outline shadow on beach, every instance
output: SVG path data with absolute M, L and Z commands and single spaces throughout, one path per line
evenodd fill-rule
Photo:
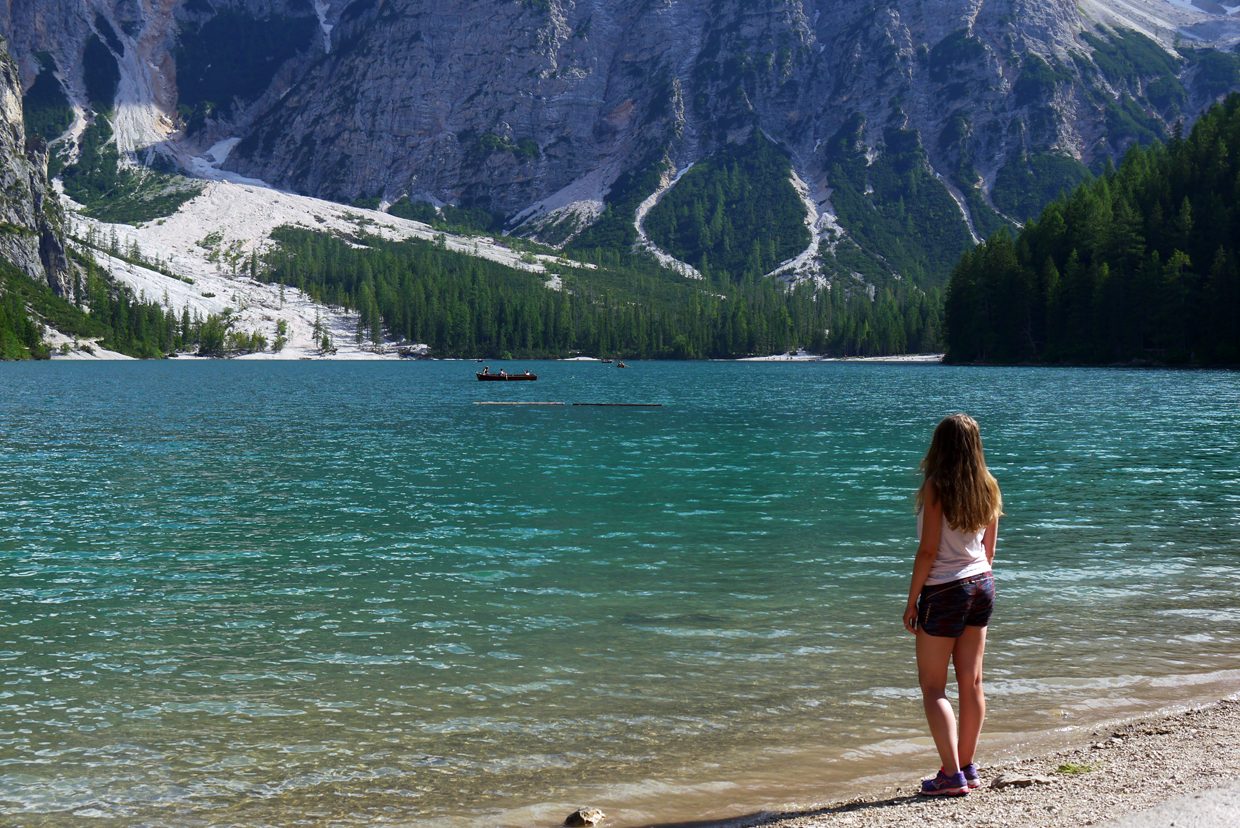
M 805 828 L 837 824 L 843 828 L 906 828 L 911 825 L 946 826 L 1003 824 L 1016 828 L 1099 824 L 1220 826 L 1237 824 L 1233 818 L 1214 815 L 1221 808 L 1231 815 L 1240 777 L 1240 692 L 1235 691 L 1235 673 L 1228 672 L 1225 698 L 1205 706 L 1176 709 L 1117 721 L 1086 724 L 1074 730 L 1070 745 L 987 767 L 990 783 L 964 797 L 928 797 L 870 788 L 872 797 L 783 812 L 769 810 L 723 819 L 666 822 L 648 825 L 642 828 Z M 1148 786 L 1150 778 L 1170 780 L 1178 800 L 1167 811 L 1169 787 Z
M 747 815 L 719 820 L 706 820 L 657 823 L 648 825 L 642 828 L 752 828 L 793 819 L 807 819 L 835 814 L 912 805 L 923 804 L 934 800 L 916 795 L 906 795 L 877 800 L 854 801 L 846 803 L 808 809 L 802 811 L 760 812 Z

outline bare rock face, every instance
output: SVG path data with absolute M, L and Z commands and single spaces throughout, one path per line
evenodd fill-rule
M 64 295 L 69 287 L 69 270 L 63 242 L 63 218 L 58 200 L 50 194 L 46 174 L 46 156 L 44 146 L 33 146 L 27 151 L 22 114 L 21 88 L 16 67 L 7 50 L 7 43 L 0 37 L 0 258 L 4 258 L 35 279 L 46 282 L 58 294 Z
M 826 176 L 820 147 L 856 113 L 864 117 L 869 146 L 880 146 L 887 127 L 909 128 L 919 135 L 936 170 L 966 187 L 978 176 L 989 186 L 1001 165 L 1026 152 L 1056 151 L 1089 164 L 1115 155 L 1138 137 L 1108 143 L 1107 100 L 1142 99 L 1145 81 L 1086 77 L 1073 54 L 1089 60 L 1090 45 L 1079 37 L 1099 23 L 1072 0 L 902 0 L 877 7 L 866 0 L 687 0 L 633 3 L 616 0 L 465 0 L 447 5 L 426 0 L 345 3 L 331 35 L 331 52 L 318 57 L 287 89 L 261 103 L 229 166 L 282 185 L 337 198 L 414 196 L 479 206 L 510 214 L 602 169 L 615 176 L 664 151 L 680 166 L 758 128 L 789 150 L 808 177 Z M 1053 69 L 1040 83 L 1025 75 L 1032 57 Z M 1210 101 L 1191 92 L 1184 108 L 1196 113 Z M 1156 106 L 1141 102 L 1153 123 L 1169 123 Z
M 761 130 L 791 156 L 795 170 L 821 203 L 837 187 L 834 152 L 844 140 L 871 160 L 898 142 L 913 143 L 924 170 L 950 194 L 975 237 L 1005 218 L 1022 218 L 1037 199 L 996 198 L 996 188 L 1012 193 L 1062 160 L 1089 167 L 1117 157 L 1134 142 L 1154 140 L 1239 85 L 1232 70 L 1196 61 L 1197 45 L 1227 49 L 1240 40 L 1240 17 L 1219 6 L 1156 0 L 700 0 L 210 0 L 11 0 L 0 8 L 0 32 L 9 36 L 29 89 L 41 51 L 53 55 L 69 100 L 83 110 L 114 108 L 117 143 L 123 154 L 157 151 L 183 163 L 209 154 L 211 164 L 282 187 L 339 200 L 409 198 L 485 209 L 516 222 L 576 204 L 592 217 L 616 179 L 667 159 L 678 169 Z M 99 78 L 118 74 L 114 93 Z
M 875 13 L 866 0 L 690 0 L 632 3 L 615 0 L 550 0 L 543 2 L 466 0 L 446 6 L 422 0 L 348 4 L 332 33 L 333 48 L 260 113 L 229 161 L 236 170 L 293 188 L 343 198 L 413 195 L 512 213 L 602 168 L 616 175 L 666 151 L 679 166 L 759 128 L 795 154 L 812 173 L 815 149 L 857 111 L 879 126 L 902 122 L 924 129 L 929 146 L 945 117 L 939 78 L 928 78 L 925 48 L 956 32 L 975 31 L 982 56 L 968 66 L 952 67 L 978 114 L 996 111 L 996 123 L 976 122 L 974 132 L 1010 144 L 1014 112 L 1003 101 L 1022 54 L 1018 41 L 1031 41 L 1050 53 L 1057 43 L 1072 43 L 1083 23 L 1071 2 L 897 2 Z M 1024 31 L 1026 11 L 1033 25 Z
M 252 105 L 226 167 L 280 186 L 341 200 L 414 198 L 480 208 L 508 217 L 510 226 L 562 209 L 596 216 L 615 179 L 665 157 L 678 169 L 760 129 L 786 151 L 822 210 L 832 211 L 828 193 L 839 192 L 831 141 L 843 132 L 869 158 L 878 157 L 896 140 L 913 140 L 928 172 L 958 205 L 963 236 L 984 237 L 1003 221 L 1025 219 L 1056 191 L 1022 199 L 1014 196 L 1048 164 L 1095 166 L 1198 115 L 1220 92 L 1193 86 L 1191 65 L 1176 63 L 1178 76 L 1160 82 L 1140 74 L 1107 76 L 1093 61 L 1097 46 L 1087 36 L 1109 36 L 1098 24 L 1122 25 L 1103 1 L 1079 5 L 1073 0 L 900 0 L 877 7 L 865 0 L 686 0 L 632 3 L 615 0 L 548 0 L 541 2 L 466 0 L 446 6 L 424 0 L 332 4 L 338 13 L 327 51 Z M 1163 82 L 1184 91 L 1171 109 L 1149 94 Z M 1142 125 L 1116 129 L 1133 109 Z

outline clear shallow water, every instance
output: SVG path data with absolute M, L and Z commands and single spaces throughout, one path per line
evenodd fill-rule
M 34 823 L 555 825 L 576 804 L 600 804 L 618 824 L 735 813 L 816 795 L 823 784 L 892 768 L 930 766 L 906 635 L 899 622 L 914 542 L 911 498 L 918 463 L 937 418 L 956 409 L 977 415 L 1007 501 L 997 565 L 1000 599 L 987 665 L 993 735 L 1043 731 L 1240 684 L 1240 375 L 1229 373 L 957 368 L 850 364 L 648 364 L 623 372 L 598 364 L 538 363 L 539 383 L 474 383 L 472 363 L 354 364 L 169 363 L 0 365 L 0 814 Z M 663 409 L 475 407 L 477 399 L 662 402 Z

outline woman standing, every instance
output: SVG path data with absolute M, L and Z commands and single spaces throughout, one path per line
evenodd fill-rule
M 903 621 L 906 629 L 916 635 L 916 657 L 925 713 L 942 765 L 935 778 L 923 781 L 919 794 L 962 796 L 980 784 L 975 754 L 985 714 L 982 671 L 987 629 L 993 606 L 994 586 L 992 568 L 1002 503 L 1000 488 L 986 465 L 977 421 L 963 413 L 946 417 L 935 429 L 928 452 L 921 464 L 925 477 L 917 494 L 919 542 Z M 954 665 L 959 691 L 959 724 L 946 694 L 948 662 Z

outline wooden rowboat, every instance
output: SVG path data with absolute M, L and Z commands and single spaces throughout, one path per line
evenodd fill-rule
M 533 381 L 538 379 L 537 375 L 527 371 L 526 372 L 517 374 L 511 374 L 489 373 L 477 372 L 476 376 L 479 381 Z

